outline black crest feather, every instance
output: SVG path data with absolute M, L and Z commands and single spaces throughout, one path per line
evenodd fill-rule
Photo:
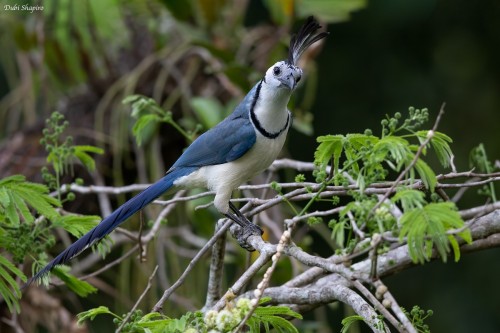
M 314 18 L 315 17 L 310 16 L 303 25 L 300 29 L 297 34 L 293 35 L 291 39 L 290 44 L 287 62 L 293 65 L 296 65 L 299 59 L 302 54 L 309 46 L 325 37 L 330 33 L 326 32 L 322 32 L 316 35 L 315 34 L 316 31 L 322 27 L 319 24 Z

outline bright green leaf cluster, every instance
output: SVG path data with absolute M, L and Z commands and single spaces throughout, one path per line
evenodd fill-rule
M 65 215 L 60 217 L 54 221 L 53 225 L 57 227 L 61 227 L 74 236 L 78 238 L 82 236 L 89 231 L 99 223 L 101 219 L 99 216 L 70 215 Z
M 428 119 L 428 113 L 426 109 L 421 110 L 410 108 L 409 117 L 400 124 L 401 114 L 397 113 L 393 118 L 383 119 L 382 124 L 382 137 L 375 137 L 370 130 L 364 134 L 330 135 L 317 137 L 319 144 L 314 155 L 315 163 L 318 167 L 316 174 L 318 183 L 327 180 L 327 166 L 331 163 L 333 167 L 333 181 L 337 186 L 339 183 L 334 176 L 345 171 L 355 179 L 361 191 L 374 182 L 385 180 L 390 171 L 400 172 L 412 163 L 419 145 L 411 143 L 408 139 L 415 138 L 421 145 L 427 137 L 428 131 L 414 131 Z M 449 145 L 452 141 L 447 135 L 435 131 L 430 143 L 442 165 L 447 168 L 450 164 L 453 156 Z M 418 174 L 426 187 L 432 192 L 436 184 L 436 177 L 434 172 L 420 156 L 416 161 L 406 177 L 414 180 Z M 423 155 L 426 155 L 427 146 L 423 148 Z M 398 135 L 403 131 L 411 134 Z M 341 166 L 341 158 L 343 158 L 343 162 Z
M 39 237 L 48 237 L 46 231 L 41 228 L 36 228 L 34 223 L 39 214 L 53 221 L 59 216 L 56 210 L 60 205 L 59 201 L 48 194 L 48 188 L 44 185 L 28 182 L 20 175 L 5 178 L 0 180 L 0 249 L 0 294 L 5 300 L 10 311 L 19 311 L 18 300 L 21 294 L 18 286 L 12 275 L 19 277 L 22 281 L 26 281 L 26 277 L 13 263 L 22 263 L 27 254 L 45 250 L 46 244 L 53 244 L 50 240 L 41 243 Z M 3 253 L 8 253 L 12 261 L 7 260 Z
M 431 260 L 433 248 L 435 248 L 442 260 L 446 262 L 451 244 L 455 257 L 455 261 L 459 260 L 460 255 L 458 243 L 454 236 L 446 233 L 450 230 L 455 230 L 460 229 L 464 226 L 464 222 L 460 216 L 454 204 L 450 202 L 441 202 L 439 203 L 430 203 L 423 206 L 415 205 L 415 207 L 406 211 L 400 219 L 401 226 L 400 237 L 401 242 L 406 236 L 410 255 L 414 262 L 418 262 L 423 263 L 427 260 Z M 469 228 L 455 233 L 468 243 L 472 242 L 471 234 Z
M 47 187 L 41 184 L 32 183 L 26 181 L 24 176 L 18 175 L 14 175 L 0 180 L 0 221 L 4 221 L 11 226 L 20 224 L 22 218 L 23 222 L 33 223 L 35 218 L 29 208 L 30 206 L 50 220 L 54 219 L 59 215 L 54 208 L 60 206 L 59 201 L 48 194 L 49 191 Z
M 362 229 L 364 234 L 368 236 L 377 233 L 391 232 L 399 237 L 401 241 L 407 240 L 411 258 L 416 262 L 423 262 L 431 258 L 434 248 L 442 259 L 446 260 L 448 253 L 452 250 L 457 261 L 460 255 L 458 241 L 448 232 L 463 228 L 464 223 L 453 204 L 441 202 L 432 195 L 437 183 L 436 174 L 424 160 L 428 149 L 432 148 L 443 167 L 448 167 L 452 164 L 453 154 L 449 144 L 453 141 L 446 135 L 436 131 L 431 132 L 431 137 L 428 130 L 418 130 L 428 119 L 428 109 L 409 108 L 409 114 L 405 120 L 400 113 L 382 120 L 382 133 L 380 137 L 375 136 L 368 130 L 363 134 L 331 135 L 318 137 L 319 144 L 315 153 L 316 175 L 317 181 L 322 183 L 347 186 L 347 178 L 354 179 L 359 190 L 347 191 L 351 199 L 339 213 L 338 218 L 330 220 L 329 225 L 332 231 L 332 238 L 340 248 L 345 250 L 345 246 L 355 240 L 354 226 Z M 379 204 L 377 196 L 364 193 L 366 188 L 372 184 L 386 180 L 387 175 L 394 172 L 399 173 L 409 168 L 405 177 L 407 181 L 413 181 L 418 177 L 429 191 L 432 202 L 428 202 L 424 192 L 404 187 L 404 181 L 399 184 L 400 188 L 391 200 L 393 204 L 400 205 L 404 214 L 396 218 L 387 203 Z M 455 234 L 467 242 L 471 241 L 470 231 L 465 229 Z M 475 159 L 485 167 L 484 154 L 481 150 L 475 152 Z M 416 153 L 421 145 L 428 142 L 422 149 L 420 156 L 416 157 Z M 491 168 L 484 167 L 485 172 L 491 172 Z M 328 170 L 328 165 L 332 165 L 332 171 Z

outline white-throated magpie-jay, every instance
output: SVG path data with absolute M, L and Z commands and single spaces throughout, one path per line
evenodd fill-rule
M 180 188 L 205 187 L 215 192 L 214 204 L 217 210 L 238 224 L 243 228 L 241 245 L 249 235 L 262 235 L 262 230 L 244 217 L 230 202 L 232 191 L 255 175 L 265 170 L 275 159 L 283 147 L 287 133 L 292 121 L 287 105 L 291 95 L 302 75 L 302 70 L 296 65 L 302 53 L 312 44 L 326 36 L 327 32 L 316 33 L 320 26 L 311 16 L 300 29 L 298 33 L 291 38 L 288 59 L 276 63 L 267 70 L 263 79 L 256 84 L 232 113 L 220 123 L 197 138 L 185 151 L 169 170 L 164 177 L 128 201 L 103 220 L 98 225 L 67 248 L 30 279 L 28 283 L 39 278 L 50 271 L 54 266 L 66 263 L 72 258 L 107 235 L 132 215 L 172 188 Z

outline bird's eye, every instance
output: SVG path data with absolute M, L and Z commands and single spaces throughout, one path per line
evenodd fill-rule
M 281 69 L 278 67 L 274 67 L 273 70 L 274 75 L 277 76 L 281 74 Z
M 298 76 L 296 80 L 296 84 L 297 83 L 301 80 L 301 76 Z

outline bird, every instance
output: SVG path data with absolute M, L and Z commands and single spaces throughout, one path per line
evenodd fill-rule
M 219 212 L 239 225 L 243 229 L 238 238 L 240 245 L 248 250 L 254 249 L 244 241 L 251 235 L 261 236 L 263 232 L 261 228 L 249 221 L 230 201 L 233 191 L 242 184 L 269 167 L 281 151 L 292 123 L 292 115 L 287 106 L 292 94 L 303 75 L 303 71 L 298 65 L 299 58 L 308 47 L 327 36 L 328 32 L 317 32 L 321 27 L 314 17 L 309 17 L 296 34 L 291 37 L 287 59 L 275 63 L 265 73 L 264 77 L 256 83 L 231 114 L 214 127 L 205 132 L 192 142 L 162 178 L 129 200 L 105 218 L 96 226 L 64 250 L 31 278 L 26 285 L 45 276 L 56 266 L 68 263 L 73 258 L 109 234 L 132 215 L 165 193 L 184 188 L 203 187 L 215 192 L 214 205 Z

